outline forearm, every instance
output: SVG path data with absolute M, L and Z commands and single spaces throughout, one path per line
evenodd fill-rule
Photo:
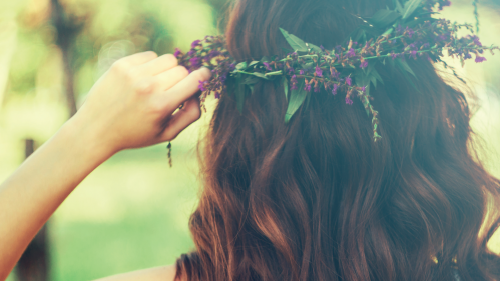
M 200 115 L 199 101 L 195 94 L 198 90 L 198 82 L 208 80 L 212 72 L 205 68 L 189 73 L 184 67 L 177 67 L 177 60 L 172 54 L 159 57 L 153 52 L 145 52 L 126 57 L 119 60 L 99 79 L 91 90 L 85 103 L 74 117 L 64 125 L 56 135 L 24 162 L 12 176 L 0 186 L 0 281 L 5 279 L 14 266 L 33 237 L 63 201 L 90 172 L 114 153 L 122 149 L 142 147 L 171 140 L 187 126 L 198 119 Z M 182 103 L 182 109 L 177 110 Z
M 12 269 L 26 247 L 38 231 L 58 207 L 80 182 L 94 169 L 112 154 L 99 145 L 98 139 L 85 133 L 77 130 L 73 120 L 63 126 L 56 135 L 39 149 L 21 165 L 17 171 L 0 186 L 0 280 L 4 280 Z

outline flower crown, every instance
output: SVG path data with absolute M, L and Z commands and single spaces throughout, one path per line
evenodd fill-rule
M 370 18 L 359 18 L 364 21 L 343 44 L 337 46 L 332 50 L 306 42 L 282 29 L 280 30 L 292 49 L 286 56 L 265 57 L 258 61 L 238 62 L 231 58 L 227 50 L 224 36 L 208 36 L 203 40 L 197 40 L 192 43 L 191 48 L 185 55 L 177 48 L 175 54 L 181 64 L 191 71 L 203 66 L 210 68 L 213 75 L 209 81 L 200 82 L 199 88 L 202 92 L 200 99 L 202 109 L 206 97 L 213 92 L 216 99 L 227 93 L 233 94 L 240 114 L 243 110 L 246 95 L 253 93 L 254 85 L 262 79 L 276 81 L 282 83 L 288 104 L 285 120 L 286 124 L 304 103 L 308 105 L 312 92 L 319 92 L 322 87 L 336 96 L 340 92 L 345 93 L 345 103 L 352 106 L 355 95 L 360 99 L 367 113 L 372 119 L 374 142 L 381 138 L 377 130 L 379 122 L 378 113 L 371 104 L 370 87 L 384 82 L 375 67 L 379 63 L 400 69 L 410 85 L 416 88 L 411 76 L 418 79 L 405 59 L 423 58 L 449 66 L 441 59 L 446 49 L 449 56 L 459 58 L 463 66 L 465 60 L 475 57 L 475 62 L 482 62 L 486 60 L 482 55 L 486 49 L 492 53 L 500 48 L 496 46 L 484 47 L 475 34 L 474 27 L 470 24 L 460 24 L 443 19 L 435 19 L 430 16 L 438 13 L 433 11 L 437 5 L 439 10 L 451 4 L 449 0 L 408 0 L 403 4 L 395 0 L 396 10 L 387 9 L 378 11 Z M 477 11 L 477 0 L 474 0 L 476 23 L 476 32 L 479 31 Z M 456 35 L 461 28 L 466 30 L 471 34 L 461 37 Z M 460 79 L 453 68 L 451 68 L 455 76 Z

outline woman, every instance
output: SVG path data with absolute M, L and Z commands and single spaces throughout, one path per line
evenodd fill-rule
M 420 82 L 412 88 L 402 74 L 380 66 L 378 71 L 386 83 L 373 90 L 374 104 L 379 111 L 381 141 L 373 142 L 371 125 L 362 106 L 345 106 L 343 100 L 327 94 L 312 95 L 308 109 L 299 110 L 288 125 L 283 122 L 288 105 L 282 89 L 267 81 L 258 82 L 240 114 L 231 95 L 222 96 L 214 113 L 206 138 L 202 140 L 200 161 L 204 178 L 203 192 L 198 207 L 191 218 L 190 227 L 197 250 L 181 257 L 175 265 L 116 276 L 105 280 L 436 280 L 500 280 L 500 257 L 488 251 L 485 244 L 494 232 L 498 216 L 495 206 L 498 202 L 500 182 L 485 171 L 477 160 L 471 139 L 469 105 L 456 80 L 443 81 L 428 60 L 408 61 Z M 97 166 L 118 151 L 170 140 L 200 116 L 197 93 L 198 82 L 210 79 L 210 71 L 202 68 L 189 74 L 172 55 L 157 57 L 154 53 L 146 52 L 121 59 L 96 83 L 82 108 L 57 134 L 24 163 L 0 188 L 0 214 L 3 226 L 0 230 L 0 276 L 4 279 L 37 231 L 81 180 Z M 356 15 L 364 17 L 393 4 L 392 0 L 239 0 L 231 11 L 226 32 L 228 50 L 237 61 L 246 61 L 280 53 L 287 43 L 278 33 L 280 26 L 310 43 L 332 48 L 349 35 L 361 21 Z M 183 103 L 183 108 L 171 115 Z

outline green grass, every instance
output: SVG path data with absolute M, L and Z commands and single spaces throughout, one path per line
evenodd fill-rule
M 129 271 L 174 263 L 179 255 L 193 248 L 187 227 L 188 218 L 196 203 L 198 185 L 195 172 L 196 168 L 194 153 L 174 145 L 174 167 L 169 169 L 164 146 L 159 146 L 137 150 L 125 151 L 116 155 L 93 172 L 62 205 L 50 222 L 50 228 L 52 271 L 52 280 L 88 280 Z
M 146 148 L 120 152 L 104 163 L 89 175 L 66 200 L 49 221 L 51 280 L 57 281 L 62 280 L 82 281 L 95 279 L 119 273 L 174 263 L 177 257 L 193 248 L 187 225 L 189 216 L 196 206 L 199 183 L 197 176 L 196 156 L 194 147 L 198 134 L 198 126 L 193 126 L 181 134 L 173 143 L 173 168 L 169 167 L 164 144 Z M 8 281 L 16 280 L 13 275 Z

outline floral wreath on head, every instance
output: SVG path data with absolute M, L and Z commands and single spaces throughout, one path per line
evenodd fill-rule
M 308 105 L 311 94 L 323 88 L 335 95 L 341 92 L 345 94 L 346 104 L 353 105 L 352 97 L 358 96 L 364 106 L 368 115 L 372 117 L 374 142 L 381 138 L 377 129 L 379 122 L 378 117 L 379 113 L 373 107 L 371 103 L 370 87 L 384 82 L 375 67 L 378 63 L 399 68 L 410 84 L 416 88 L 410 76 L 416 76 L 405 59 L 423 59 L 444 63 L 445 67 L 449 67 L 442 59 L 445 49 L 450 57 L 459 58 L 463 66 L 465 61 L 474 57 L 477 64 L 486 60 L 482 55 L 488 49 L 493 55 L 495 50 L 500 50 L 498 46 L 484 47 L 475 33 L 479 31 L 479 24 L 477 10 L 477 0 L 473 0 L 476 28 L 470 24 L 460 24 L 444 19 L 437 19 L 430 16 L 440 13 L 434 11 L 436 6 L 440 9 L 451 4 L 449 0 L 412 0 L 404 1 L 394 0 L 395 10 L 386 9 L 377 11 L 370 19 L 356 16 L 364 21 L 343 44 L 337 46 L 332 50 L 306 42 L 282 29 L 280 30 L 292 49 L 286 56 L 265 57 L 260 60 L 237 62 L 229 56 L 224 36 L 208 36 L 203 40 L 197 40 L 193 42 L 189 51 L 185 54 L 176 48 L 175 55 L 181 65 L 192 71 L 204 66 L 212 70 L 212 79 L 200 83 L 199 88 L 202 92 L 200 99 L 203 109 L 205 98 L 213 92 L 216 99 L 228 93 L 234 94 L 238 110 L 242 113 L 246 96 L 253 92 L 255 84 L 262 80 L 274 80 L 282 84 L 288 102 L 288 106 L 284 122 L 288 123 L 299 108 L 304 104 Z M 470 31 L 469 35 L 459 37 L 457 33 L 463 29 Z M 451 67 L 455 76 L 462 80 Z

